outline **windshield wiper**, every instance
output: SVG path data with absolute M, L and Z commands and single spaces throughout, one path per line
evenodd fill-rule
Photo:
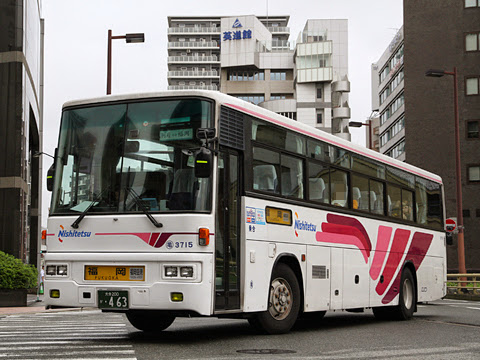
M 108 186 L 102 190 L 95 198 L 92 202 L 82 213 L 75 221 L 75 222 L 71 224 L 71 227 L 75 229 L 77 229 L 78 228 L 80 223 L 92 207 L 98 204 L 99 203 L 98 200 L 100 200 L 105 191 L 108 189 Z
M 127 186 L 125 189 L 131 194 L 133 199 L 135 203 L 142 211 L 148 218 L 151 221 L 154 226 L 158 228 L 163 227 L 163 224 L 156 221 L 145 206 L 143 201 L 133 189 Z

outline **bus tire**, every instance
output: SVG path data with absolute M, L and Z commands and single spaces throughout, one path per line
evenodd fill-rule
M 412 318 L 415 310 L 415 305 L 416 293 L 415 284 L 411 270 L 407 268 L 405 268 L 402 273 L 400 284 L 399 302 L 397 306 L 391 307 L 381 307 L 373 308 L 373 312 L 376 318 L 382 320 L 408 320 Z
M 168 315 L 155 313 L 154 311 L 139 311 L 131 310 L 126 312 L 127 318 L 131 324 L 133 326 L 139 330 L 146 332 L 150 332 L 154 333 L 163 331 L 171 325 L 175 321 L 175 316 L 170 316 Z
M 255 314 L 255 317 L 249 320 L 250 324 L 259 329 L 269 334 L 281 334 L 286 333 L 292 328 L 296 321 L 300 310 L 301 297 L 298 281 L 292 269 L 286 264 L 280 263 L 274 269 L 272 275 L 268 299 L 268 307 L 267 311 Z

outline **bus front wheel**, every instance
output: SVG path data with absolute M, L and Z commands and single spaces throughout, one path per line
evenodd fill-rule
M 176 317 L 163 314 L 159 314 L 153 311 L 137 311 L 131 310 L 126 313 L 127 318 L 131 324 L 133 326 L 139 330 L 147 332 L 159 332 L 169 327 L 174 321 Z
M 249 319 L 250 324 L 259 329 L 270 334 L 280 334 L 288 332 L 296 322 L 300 308 L 300 288 L 294 272 L 288 265 L 280 263 L 275 268 L 272 275 L 268 300 L 268 310 L 257 314 L 253 318 Z

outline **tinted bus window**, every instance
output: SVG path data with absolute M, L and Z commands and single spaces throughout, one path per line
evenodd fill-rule
M 369 211 L 370 206 L 369 201 L 370 203 L 369 185 L 368 178 L 356 175 L 352 175 L 351 179 L 352 187 L 352 208 L 361 210 L 365 211 Z
M 330 193 L 329 195 L 330 183 L 329 170 L 327 166 L 312 162 L 309 162 L 309 194 L 308 199 L 314 201 L 326 204 L 330 204 Z
M 400 188 L 395 186 L 387 185 L 387 215 L 393 217 L 397 218 L 401 218 L 401 190 Z
M 439 230 L 443 230 L 443 219 L 442 221 L 443 213 L 441 199 L 441 189 L 439 184 L 417 177 L 415 187 L 415 191 L 417 219 L 417 223 L 430 226 Z
M 253 151 L 253 190 L 266 191 L 275 193 L 279 193 L 279 177 L 281 173 L 280 170 L 280 155 L 276 152 L 254 146 Z
M 297 158 L 290 156 L 281 154 L 281 194 L 287 196 L 303 199 L 304 197 L 304 191 L 303 184 L 304 180 L 303 169 L 303 161 Z
M 386 178 L 389 181 L 393 183 L 412 188 L 413 189 L 415 185 L 415 179 L 414 175 L 410 174 L 399 169 L 394 168 L 390 167 L 387 167 Z
M 348 180 L 347 172 L 331 168 L 330 179 L 331 203 L 334 205 L 346 208 L 348 208 L 348 185 L 347 178 Z
M 385 166 L 378 164 L 374 161 L 365 157 L 358 156 L 356 155 L 352 155 L 352 170 L 356 171 L 364 175 L 375 177 L 382 179 L 385 179 Z
M 380 182 L 372 180 L 369 181 L 370 185 L 370 202 L 371 206 L 370 208 L 372 213 L 383 215 L 384 213 L 384 184 L 381 182 Z
M 413 215 L 413 192 L 406 190 L 402 190 L 402 219 L 412 221 L 414 220 Z

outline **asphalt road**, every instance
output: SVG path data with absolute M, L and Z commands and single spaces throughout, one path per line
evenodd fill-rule
M 0 358 L 25 359 L 136 359 L 140 360 L 155 359 L 359 359 L 385 359 L 390 358 L 413 359 L 480 359 L 480 302 L 444 300 L 420 305 L 414 320 L 397 322 L 377 321 L 370 310 L 362 313 L 329 312 L 321 322 L 300 321 L 289 334 L 270 336 L 256 333 L 245 320 L 233 320 L 209 318 L 177 319 L 170 328 L 158 335 L 151 335 L 138 331 L 130 325 L 124 316 L 119 314 L 103 314 L 98 311 L 12 315 L 0 318 Z

